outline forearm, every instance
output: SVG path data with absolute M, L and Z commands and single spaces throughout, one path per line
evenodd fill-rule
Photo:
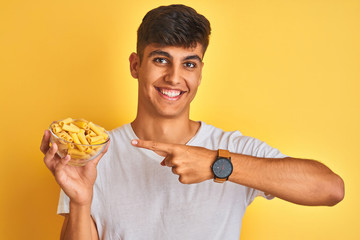
M 295 203 L 305 205 L 334 205 L 343 199 L 344 195 L 344 184 L 341 178 L 324 165 L 318 162 L 311 160 L 292 158 L 260 158 L 234 153 L 230 153 L 233 165 L 233 171 L 229 178 L 230 181 L 246 186 L 251 187 L 285 200 Z M 211 167 L 215 160 L 217 155 L 217 151 L 199 147 L 176 144 L 161 143 L 152 141 L 146 141 L 138 139 L 131 142 L 135 146 L 145 148 L 161 154 L 164 158 L 160 165 L 171 167 L 174 174 L 179 175 L 179 182 L 186 184 L 197 183 L 214 178 L 214 174 Z
M 342 179 L 323 164 L 312 160 L 289 158 L 278 159 L 260 158 L 238 154 L 231 154 L 234 167 L 234 171 L 229 180 L 236 183 L 255 188 L 282 199 L 295 203 L 303 205 L 334 205 L 340 201 L 343 197 L 344 187 Z
M 91 204 L 85 205 L 79 205 L 73 204 L 70 200 L 70 212 L 68 218 L 64 224 L 64 232 L 62 233 L 61 240 L 99 240 L 97 232 L 96 227 L 91 216 Z

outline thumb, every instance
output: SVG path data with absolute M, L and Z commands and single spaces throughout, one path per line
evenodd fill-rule
M 95 165 L 96 166 L 102 157 L 108 150 L 110 143 L 111 139 L 110 139 L 105 148 L 99 155 L 97 158 L 95 158 L 93 162 Z

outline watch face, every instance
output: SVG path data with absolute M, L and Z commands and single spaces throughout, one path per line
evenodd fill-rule
M 221 178 L 227 178 L 232 172 L 233 168 L 231 163 L 228 159 L 224 158 L 219 158 L 219 159 L 215 161 L 212 167 L 213 172 L 216 177 Z

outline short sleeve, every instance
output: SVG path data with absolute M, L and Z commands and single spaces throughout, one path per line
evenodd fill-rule
M 236 153 L 247 155 L 264 158 L 283 158 L 287 157 L 286 155 L 282 154 L 279 150 L 268 145 L 267 143 L 255 138 L 250 137 L 241 135 L 241 133 L 237 131 L 231 133 L 229 144 L 229 149 L 230 151 L 234 151 Z
M 270 200 L 274 198 L 275 197 L 269 194 L 266 194 L 263 192 L 259 190 L 252 188 L 247 187 L 247 196 L 246 200 L 247 206 L 251 204 L 257 196 L 263 197 L 268 200 Z
M 230 147 L 230 152 L 233 151 L 236 153 L 257 157 L 266 158 L 283 158 L 288 157 L 283 154 L 277 149 L 270 146 L 266 143 L 255 138 L 244 136 L 240 133 L 236 131 L 234 132 L 230 139 L 231 139 L 229 147 Z M 247 205 L 250 205 L 253 200 L 257 197 L 260 196 L 270 200 L 274 198 L 274 196 L 265 193 L 259 190 L 247 187 Z
M 69 197 L 65 194 L 63 190 L 61 189 L 60 193 L 58 206 L 57 210 L 57 214 L 61 215 L 70 213 L 69 212 L 69 201 L 70 201 Z

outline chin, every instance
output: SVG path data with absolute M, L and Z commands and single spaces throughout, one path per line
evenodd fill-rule
M 159 118 L 166 119 L 174 119 L 179 118 L 180 114 L 176 113 L 178 114 L 174 113 L 161 113 L 160 115 L 159 113 Z

